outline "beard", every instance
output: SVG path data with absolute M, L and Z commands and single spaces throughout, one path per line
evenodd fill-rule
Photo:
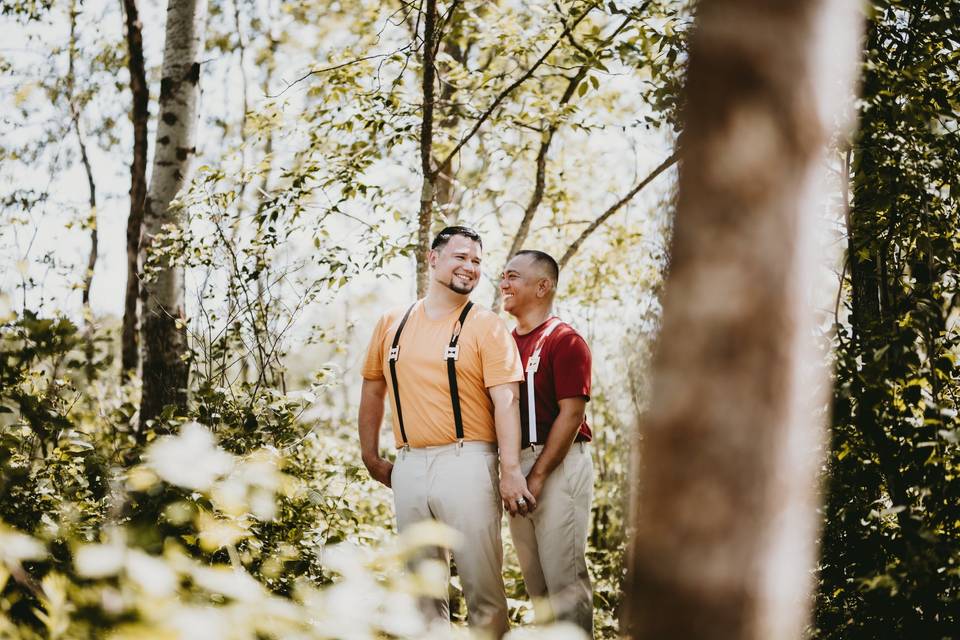
M 475 288 L 477 281 L 472 281 L 468 283 L 464 283 L 455 277 L 451 277 L 450 282 L 444 283 L 446 287 L 455 293 L 463 295 L 471 293 L 474 288 Z

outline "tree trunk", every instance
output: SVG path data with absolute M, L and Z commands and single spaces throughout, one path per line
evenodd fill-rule
M 819 214 L 812 177 L 822 165 L 823 149 L 840 103 L 836 94 L 853 73 L 857 47 L 856 18 L 841 0 L 804 0 L 773 4 L 757 0 L 718 0 L 700 5 L 699 23 L 691 44 L 677 216 L 670 271 L 665 288 L 663 330 L 653 366 L 653 402 L 644 423 L 644 445 L 625 621 L 635 638 L 786 639 L 801 637 L 808 613 L 809 588 L 815 559 L 817 446 L 822 426 L 819 411 L 826 382 L 812 338 L 814 319 L 806 295 L 815 260 L 807 246 Z
M 203 0 L 170 0 L 168 7 L 159 114 L 152 175 L 144 210 L 143 252 L 146 257 L 163 225 L 182 226 L 182 211 L 170 203 L 188 182 L 192 158 L 195 154 L 201 51 L 206 4 Z M 145 433 L 146 421 L 156 418 L 166 405 L 174 405 L 179 412 L 186 409 L 189 371 L 186 327 L 184 270 L 168 257 L 161 257 L 155 277 L 145 284 L 144 312 L 142 338 L 144 348 L 143 389 L 140 411 L 140 435 Z
M 423 180 L 420 198 L 416 258 L 417 298 L 426 296 L 428 281 L 427 253 L 430 247 L 436 173 L 431 167 L 435 81 L 435 58 L 436 0 L 426 0 L 425 5 L 423 51 L 423 77 L 422 81 L 423 111 L 420 142 L 422 176 Z
M 144 208 L 147 190 L 146 170 L 147 166 L 149 103 L 149 93 L 146 77 L 142 35 L 142 26 L 136 0 L 123 0 L 132 101 L 131 119 L 133 124 L 134 142 L 131 172 L 130 204 L 126 231 L 127 274 L 121 342 L 122 346 L 121 365 L 124 376 L 134 376 L 139 365 L 139 351 L 138 328 L 140 292 L 140 278 L 139 257 Z
M 73 131 L 76 135 L 81 162 L 87 179 L 89 212 L 86 222 L 90 230 L 90 248 L 81 291 L 85 328 L 84 327 L 85 374 L 88 381 L 92 380 L 95 375 L 94 359 L 95 353 L 93 315 L 90 305 L 90 295 L 99 249 L 96 185 L 84 135 L 81 128 L 81 108 L 77 103 L 75 87 L 75 62 L 77 53 L 76 22 L 78 11 L 75 0 L 70 6 L 70 24 L 67 85 L 68 89 L 68 103 Z

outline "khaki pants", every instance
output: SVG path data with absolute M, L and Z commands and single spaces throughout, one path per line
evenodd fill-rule
M 546 480 L 535 511 L 529 517 L 510 517 L 509 522 L 512 536 L 528 593 L 534 598 L 547 599 L 555 617 L 577 624 L 593 637 L 592 587 L 587 569 L 585 555 L 593 487 L 593 468 L 589 445 L 575 442 L 564 459 Z M 523 450 L 521 454 L 521 469 L 526 476 L 542 451 L 542 446 L 534 445 Z
M 391 479 L 393 489 L 398 528 L 401 533 L 409 526 L 422 520 L 435 519 L 456 529 L 463 535 L 463 543 L 453 553 L 460 577 L 467 606 L 469 624 L 473 627 L 486 629 L 499 638 L 509 627 L 505 593 L 502 575 L 502 543 L 500 530 L 502 514 L 502 505 L 499 492 L 498 459 L 496 444 L 466 441 L 461 447 L 456 444 L 399 451 Z M 429 601 L 422 607 L 427 618 L 449 621 L 449 602 L 444 598 Z M 447 562 L 445 553 L 435 550 L 436 556 Z

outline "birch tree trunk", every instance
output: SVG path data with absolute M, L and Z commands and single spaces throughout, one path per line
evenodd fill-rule
M 146 77 L 142 35 L 142 24 L 139 14 L 137 0 L 123 0 L 132 101 L 131 116 L 134 134 L 134 142 L 131 172 L 130 202 L 126 234 L 127 272 L 121 342 L 121 368 L 126 376 L 134 376 L 139 366 L 139 342 L 138 338 L 140 287 L 140 269 L 139 262 L 141 233 L 147 189 L 146 175 L 148 143 L 149 93 Z
M 145 255 L 150 252 L 157 235 L 167 225 L 182 226 L 182 212 L 170 203 L 188 182 L 192 159 L 196 152 L 195 143 L 197 124 L 201 51 L 206 4 L 203 0 L 169 0 L 167 12 L 166 35 L 161 84 L 160 103 L 154 159 L 149 191 L 145 202 L 142 250 Z M 143 390 L 140 411 L 140 433 L 144 434 L 146 421 L 157 417 L 165 405 L 175 405 L 180 411 L 186 408 L 189 368 L 187 360 L 188 348 L 186 330 L 184 271 L 168 257 L 161 257 L 160 267 L 155 278 L 144 285 L 142 340 L 144 349 Z
M 761 0 L 716 0 L 700 5 L 699 21 L 691 43 L 677 215 L 670 273 L 665 287 L 663 328 L 654 365 L 651 409 L 644 423 L 635 536 L 631 546 L 626 621 L 633 637 L 759 640 L 800 638 L 808 615 L 811 575 L 815 563 L 817 446 L 821 436 L 826 379 L 813 340 L 813 309 L 806 301 L 815 261 L 806 241 L 820 218 L 815 186 L 827 141 L 857 59 L 857 19 L 850 4 L 837 0 L 800 0 L 772 3 Z

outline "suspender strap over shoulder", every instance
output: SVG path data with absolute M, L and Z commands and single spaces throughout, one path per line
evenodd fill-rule
M 399 342 L 402 331 L 416 303 L 414 303 L 407 310 L 402 319 L 394 336 L 389 356 L 389 365 L 392 381 L 392 385 L 398 421 L 401 437 L 404 447 L 409 446 L 405 432 L 402 414 L 397 374 L 396 367 L 396 363 L 399 357 Z
M 528 418 L 528 431 L 530 444 L 537 444 L 536 406 L 535 399 L 534 377 L 539 367 L 541 351 L 547 338 L 561 323 L 560 319 L 554 318 L 540 336 L 536 344 L 533 352 L 527 361 L 526 370 L 527 377 L 526 381 Z
M 453 329 L 450 341 L 445 352 L 445 358 L 447 365 L 448 376 L 457 440 L 462 443 L 464 437 L 464 432 L 459 394 L 458 390 L 455 364 L 459 353 L 458 341 L 463 325 L 472 306 L 473 302 L 468 302 L 462 311 Z M 390 370 L 397 417 L 402 441 L 405 448 L 409 446 L 404 426 L 400 397 L 396 364 L 399 358 L 400 342 L 400 337 L 404 327 L 416 303 L 413 304 L 405 313 L 395 333 L 389 355 L 389 366 Z
M 473 302 L 468 302 L 462 311 L 454 327 L 445 356 L 447 364 L 448 378 L 457 440 L 462 443 L 464 436 L 464 432 L 457 381 L 455 364 L 458 357 L 459 346 L 458 341 L 463 325 L 472 306 Z

